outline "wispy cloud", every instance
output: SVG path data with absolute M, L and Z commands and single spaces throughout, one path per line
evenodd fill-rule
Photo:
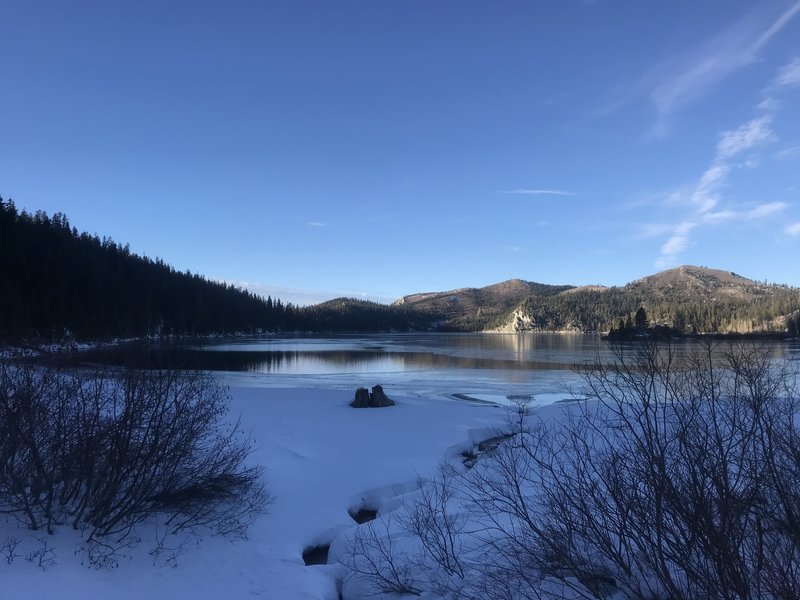
M 781 108 L 781 103 L 772 96 L 767 96 L 761 101 L 757 104 L 757 108 L 762 110 L 766 112 L 775 112 Z
M 800 57 L 796 57 L 779 71 L 774 83 L 775 87 L 791 87 L 800 86 Z
M 310 227 L 314 227 L 318 228 L 325 227 L 328 225 L 324 222 L 317 221 L 313 221 L 308 223 L 309 228 Z
M 764 115 L 750 121 L 731 131 L 727 131 L 722 134 L 717 146 L 717 160 L 721 161 L 730 159 L 743 152 L 765 142 L 774 140 L 776 136 L 771 128 L 772 115 Z
M 690 197 L 692 203 L 696 208 L 699 213 L 705 213 L 714 209 L 719 201 L 719 191 L 726 184 L 730 170 L 730 166 L 724 162 L 715 161 L 703 174 L 695 185 Z
M 734 221 L 749 222 L 765 219 L 784 211 L 789 207 L 789 204 L 782 202 L 770 202 L 753 206 L 755 207 L 745 210 L 724 210 L 712 212 L 708 212 L 700 215 L 702 222 L 711 225 Z
M 775 96 L 785 89 L 800 86 L 800 57 L 795 57 L 781 68 L 770 84 L 762 90 L 763 98 L 758 105 L 758 108 L 768 112 L 775 112 L 781 108 L 782 104 Z
M 785 228 L 785 233 L 791 236 L 800 236 L 800 222 L 796 222 L 789 225 Z
M 571 196 L 577 196 L 576 193 L 568 191 L 556 189 L 535 189 L 519 188 L 521 189 L 504 190 L 498 193 L 517 195 L 531 195 L 535 196 L 542 195 Z
M 660 252 L 660 256 L 656 264 L 658 268 L 664 268 L 674 265 L 678 256 L 686 250 L 690 242 L 689 233 L 698 225 L 694 222 L 690 221 L 684 221 L 674 228 L 670 237 L 661 247 Z
M 717 224 L 736 220 L 742 214 L 732 210 L 719 210 L 721 211 L 708 212 L 702 215 L 703 222 L 709 224 Z
M 777 139 L 770 125 L 772 120 L 771 114 L 750 120 L 734 130 L 722 132 L 718 141 L 715 155 L 711 163 L 694 184 L 680 188 L 668 196 L 668 202 L 675 204 L 689 204 L 699 216 L 708 215 L 709 222 L 724 220 L 725 212 L 714 212 L 721 199 L 721 192 L 728 183 L 729 177 L 735 166 L 733 159 L 756 147 Z M 758 163 L 747 160 L 740 165 L 750 167 Z
M 724 131 L 720 134 L 712 162 L 693 185 L 682 187 L 669 195 L 668 202 L 672 204 L 684 204 L 692 209 L 678 224 L 642 231 L 654 235 L 669 235 L 668 239 L 662 244 L 656 266 L 662 268 L 675 265 L 681 255 L 691 244 L 690 233 L 700 226 L 718 226 L 726 223 L 759 221 L 773 216 L 788 208 L 788 204 L 781 202 L 767 202 L 744 208 L 720 207 L 723 191 L 728 184 L 730 176 L 735 168 L 755 168 L 759 161 L 748 155 L 757 148 L 778 139 L 772 127 L 773 114 L 776 109 L 750 120 L 731 130 Z
M 655 65 L 641 78 L 640 85 L 656 109 L 658 118 L 652 132 L 659 137 L 668 133 L 670 117 L 704 96 L 723 80 L 737 71 L 750 65 L 758 60 L 760 51 L 800 12 L 800 1 L 796 1 L 779 13 L 775 13 L 777 3 L 764 3 L 709 40 L 676 58 L 671 58 Z M 779 75 L 777 81 L 783 81 L 785 85 L 793 85 L 800 68 L 791 63 Z
M 780 202 L 772 202 L 759 205 L 743 214 L 743 220 L 757 220 L 767 218 L 783 211 L 789 207 L 788 203 Z
M 775 153 L 775 158 L 782 160 L 790 159 L 795 157 L 800 156 L 800 145 L 795 145 L 784 148 L 780 150 Z

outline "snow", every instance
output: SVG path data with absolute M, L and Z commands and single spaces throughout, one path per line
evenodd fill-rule
M 476 393 L 458 394 L 456 398 L 468 402 L 472 400 L 483 403 L 512 408 L 516 407 L 520 403 L 527 403 L 531 408 L 536 409 L 553 404 L 571 402 L 586 399 L 583 396 L 571 393 L 548 393 L 507 395 Z
M 336 600 L 338 565 L 305 566 L 301 556 L 305 547 L 327 544 L 356 525 L 347 511 L 364 507 L 387 510 L 399 497 L 418 488 L 420 479 L 432 474 L 441 461 L 455 456 L 493 434 L 506 418 L 505 402 L 473 403 L 456 400 L 397 395 L 388 387 L 385 392 L 397 402 L 396 406 L 382 409 L 354 409 L 348 406 L 353 391 L 325 389 L 287 389 L 246 386 L 232 387 L 232 418 L 241 415 L 241 423 L 252 431 L 257 446 L 251 460 L 264 466 L 275 501 L 266 514 L 258 518 L 244 540 L 205 536 L 199 540 L 189 539 L 174 559 L 168 551 L 155 558 L 149 554 L 156 532 L 155 525 L 141 528 L 142 543 L 127 552 L 116 568 L 97 569 L 87 566 L 78 535 L 64 526 L 51 536 L 25 529 L 10 517 L 0 522 L 0 547 L 11 536 L 21 540 L 12 564 L 0 563 L 5 598 L 83 599 L 190 598 L 194 599 L 253 598 Z M 24 555 L 43 549 L 43 542 L 53 549 L 54 564 L 39 566 Z M 182 540 L 168 540 L 168 544 L 177 544 Z

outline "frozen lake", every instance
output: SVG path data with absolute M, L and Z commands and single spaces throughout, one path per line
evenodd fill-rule
M 228 384 L 252 387 L 313 387 L 350 390 L 381 384 L 387 391 L 421 396 L 550 394 L 580 387 L 581 381 L 573 367 L 601 358 L 605 362 L 612 357 L 606 342 L 594 335 L 526 334 L 478 334 L 409 333 L 403 334 L 267 337 L 209 340 L 198 344 L 177 346 L 171 350 L 195 368 L 218 372 Z M 800 342 L 770 342 L 778 358 L 797 361 L 800 356 Z M 697 347 L 696 341 L 684 341 L 674 345 L 681 353 Z
M 221 342 L 210 342 L 196 347 L 197 353 L 208 358 L 198 360 L 209 368 L 226 371 L 226 378 L 232 383 L 243 384 L 245 379 L 257 386 L 353 388 L 382 384 L 388 392 L 425 396 L 534 394 L 563 392 L 568 385 L 575 385 L 579 379 L 573 371 L 575 363 L 586 362 L 605 350 L 605 343 L 595 336 L 574 335 L 496 334 L 427 334 L 395 334 L 350 336 L 243 339 Z

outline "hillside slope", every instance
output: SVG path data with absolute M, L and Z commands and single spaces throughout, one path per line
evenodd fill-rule
M 714 269 L 685 265 L 648 276 L 627 284 L 623 289 L 632 294 L 638 294 L 654 299 L 670 300 L 674 299 L 697 302 L 730 300 L 742 302 L 748 302 L 760 297 L 771 296 L 775 291 L 775 286 L 765 285 L 732 272 Z
M 486 328 L 489 324 L 502 317 L 528 297 L 547 297 L 572 289 L 572 286 L 542 284 L 515 279 L 505 281 L 480 288 L 464 288 L 442 292 L 422 293 L 405 296 L 395 302 L 393 306 L 412 308 L 419 312 L 428 314 L 439 323 L 440 328 L 458 330 L 480 330 Z

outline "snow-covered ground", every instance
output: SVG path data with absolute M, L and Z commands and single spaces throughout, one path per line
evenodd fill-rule
M 503 397 L 479 398 L 483 403 L 397 395 L 389 387 L 385 390 L 398 404 L 386 409 L 354 409 L 348 406 L 353 392 L 327 389 L 291 389 L 232 387 L 232 415 L 240 415 L 243 426 L 250 428 L 258 446 L 251 459 L 265 467 L 270 489 L 276 498 L 269 511 L 253 524 L 246 540 L 232 540 L 208 536 L 199 541 L 189 540 L 173 560 L 169 551 L 155 558 L 149 554 L 156 531 L 145 526 L 139 531 L 143 541 L 126 555 L 116 568 L 98 569 L 86 566 L 77 534 L 64 527 L 51 536 L 26 530 L 10 519 L 0 520 L 0 546 L 12 537 L 20 540 L 14 561 L 8 565 L 0 552 L 1 598 L 116 599 L 231 599 L 248 598 L 337 600 L 336 565 L 305 566 L 302 557 L 303 548 L 330 543 L 335 537 L 356 525 L 347 512 L 363 506 L 373 508 L 417 487 L 418 478 L 432 474 L 441 461 L 459 456 L 460 452 L 493 435 L 506 419 L 506 408 L 486 403 Z M 50 548 L 43 566 L 25 556 L 44 549 Z M 558 395 L 548 395 L 535 403 L 559 401 Z

